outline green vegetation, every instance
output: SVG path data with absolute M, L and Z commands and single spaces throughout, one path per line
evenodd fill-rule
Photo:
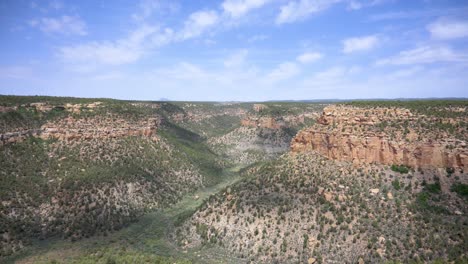
M 1 113 L 0 120 L 6 129 L 33 129 L 47 122 L 70 116 L 78 120 L 91 119 L 104 122 L 101 116 L 111 116 L 112 120 L 146 121 L 158 116 L 157 138 L 130 135 L 112 138 L 60 140 L 42 140 L 31 136 L 22 142 L 2 145 L 0 151 L 0 246 L 1 262 L 62 263 L 235 263 L 255 262 L 260 259 L 265 262 L 303 262 L 310 258 L 335 262 L 354 262 L 361 257 L 368 263 L 381 263 L 392 259 L 393 263 L 460 262 L 467 247 L 465 236 L 466 217 L 463 205 L 468 192 L 466 184 L 460 183 L 460 168 L 446 168 L 447 174 L 454 176 L 440 178 L 443 184 L 457 182 L 451 186 L 452 195 L 443 192 L 439 180 L 423 170 L 413 171 L 402 165 L 391 165 L 391 170 L 405 175 L 390 173 L 386 167 L 372 164 L 365 168 L 357 168 L 346 162 L 337 163 L 313 153 L 281 154 L 288 150 L 290 140 L 301 126 L 313 123 L 312 119 L 279 129 L 240 127 L 241 116 L 246 112 L 255 118 L 265 116 L 282 118 L 287 115 L 291 118 L 323 108 L 320 104 L 269 102 L 259 113 L 252 110 L 252 104 L 233 104 L 174 102 L 130 102 L 106 99 L 87 99 L 35 97 L 0 97 L 0 106 L 9 107 L 25 104 L 12 112 L 10 108 Z M 83 104 L 102 101 L 101 107 L 73 112 L 61 108 L 66 102 Z M 379 129 L 385 130 L 389 126 L 407 135 L 415 122 L 387 123 Z M 43 101 L 57 107 L 45 112 L 26 105 Z M 440 121 L 440 129 L 453 129 Z M 454 125 L 455 133 L 462 133 L 463 129 Z M 27 247 L 20 251 L 19 243 Z M 396 219 L 403 224 L 395 225 Z
M 316 103 L 292 102 L 266 102 L 261 104 L 267 106 L 257 113 L 252 110 L 249 112 L 260 116 L 283 117 L 289 115 L 298 115 L 315 110 L 319 110 L 319 111 L 323 108 L 324 104 Z M 309 121 L 313 122 L 312 120 Z
M 398 179 L 394 179 L 396 180 L 392 181 L 392 186 L 393 186 L 395 190 L 400 190 L 402 186 L 401 185 L 400 181 Z
M 66 263 L 79 264 L 92 264 L 96 263 L 103 264 L 138 263 L 170 264 L 187 264 L 192 263 L 191 261 L 182 259 L 175 259 L 171 257 L 166 257 L 139 251 L 131 251 L 124 249 L 113 249 L 105 250 L 104 252 L 98 251 L 94 253 L 83 256 L 75 257 L 68 259 Z M 52 260 L 47 263 L 53 264 L 62 262 L 56 260 Z
M 398 172 L 402 174 L 405 174 L 409 172 L 409 168 L 407 166 L 401 165 L 392 165 L 391 168 L 392 171 Z
M 187 156 L 191 163 L 196 165 L 200 170 L 204 177 L 204 184 L 209 186 L 218 183 L 219 178 L 218 175 L 222 173 L 223 168 L 217 164 L 217 155 L 208 148 L 199 135 L 192 132 L 172 123 L 166 123 L 159 133 L 163 137 L 165 138 L 175 146 L 180 149 L 181 153 Z
M 454 192 L 463 197 L 468 198 L 468 184 L 456 183 L 451 186 L 451 191 Z
M 428 192 L 435 193 L 440 193 L 441 191 L 441 189 L 440 182 L 436 181 L 435 183 L 431 184 L 427 184 L 426 183 L 425 188 Z

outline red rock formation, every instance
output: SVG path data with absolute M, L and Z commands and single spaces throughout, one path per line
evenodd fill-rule
M 342 132 L 343 124 L 365 125 L 372 126 L 375 120 L 385 119 L 389 116 L 371 116 L 367 118 L 357 117 L 350 115 L 356 109 L 341 109 L 340 115 L 331 113 L 330 109 L 326 109 L 323 114 L 318 120 L 318 124 L 305 130 L 300 131 L 292 141 L 291 146 L 291 152 L 301 152 L 311 150 L 316 151 L 329 158 L 339 160 L 350 161 L 356 164 L 374 163 L 390 165 L 395 164 L 401 164 L 413 167 L 464 167 L 468 165 L 468 151 L 466 147 L 466 143 L 456 139 L 432 140 L 432 139 L 413 141 L 409 142 L 401 139 L 391 139 L 385 132 L 377 133 L 371 130 L 348 133 Z M 407 117 L 413 116 L 408 111 L 400 111 Z M 458 145 L 453 148 L 447 146 Z

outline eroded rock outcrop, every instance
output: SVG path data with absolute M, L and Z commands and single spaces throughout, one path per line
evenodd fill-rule
M 271 117 L 257 117 L 249 116 L 241 120 L 241 125 L 247 127 L 252 127 L 257 128 L 255 127 L 261 128 L 278 129 L 285 126 L 284 122 L 280 121 L 277 121 L 275 118 Z
M 99 117 L 87 118 L 76 118 L 70 117 L 52 122 L 48 122 L 39 129 L 35 129 L 5 133 L 0 135 L 0 143 L 3 144 L 13 143 L 22 141 L 29 137 L 37 137 L 43 139 L 74 140 L 85 140 L 96 139 L 115 138 L 127 136 L 144 136 L 157 140 L 156 131 L 161 121 L 159 117 L 137 120 L 129 120 L 115 116 L 109 116 L 104 118 Z
M 292 152 L 303 152 L 309 150 L 314 150 L 332 159 L 351 161 L 356 164 L 373 163 L 392 165 L 399 164 L 415 167 L 447 167 L 462 168 L 468 166 L 468 151 L 465 141 L 451 137 L 447 135 L 443 138 L 434 138 L 417 126 L 411 126 L 411 122 L 422 118 L 407 109 L 395 108 L 391 109 L 387 108 L 366 109 L 342 106 L 331 106 L 324 109 L 322 116 L 317 120 L 317 124 L 299 132 L 292 141 L 291 146 Z M 397 129 L 380 125 L 389 122 L 394 122 Z M 404 128 L 398 125 L 403 122 L 409 126 Z

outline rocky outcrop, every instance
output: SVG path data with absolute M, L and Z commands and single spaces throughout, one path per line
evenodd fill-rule
M 29 137 L 37 137 L 43 139 L 74 140 L 87 140 L 96 139 L 115 138 L 127 136 L 145 136 L 156 140 L 156 131 L 162 120 L 157 117 L 144 120 L 131 121 L 126 119 L 110 116 L 105 118 L 82 118 L 78 119 L 70 117 L 53 122 L 49 122 L 45 124 L 39 129 L 34 129 L 0 134 L 0 143 L 3 145 L 22 141 Z
M 150 137 L 155 136 L 160 119 L 156 118 L 151 118 L 147 120 L 142 120 L 131 122 L 125 119 L 116 118 L 96 119 L 75 119 L 71 117 L 70 118 L 64 119 L 56 123 L 49 123 L 41 127 L 41 138 L 45 139 L 52 138 L 63 140 L 83 139 L 87 140 L 95 138 L 114 138 L 126 136 L 143 136 Z
M 285 127 L 303 125 L 308 117 L 310 119 L 318 117 L 312 113 L 306 113 L 308 114 L 294 115 L 288 115 L 281 117 L 277 118 L 271 117 L 262 117 L 248 116 L 241 120 L 241 125 L 247 127 L 260 128 L 279 129 Z
M 417 117 L 406 109 L 379 109 L 371 115 L 368 110 L 351 107 L 327 107 L 321 117 L 317 120 L 317 124 L 307 129 L 300 131 L 293 139 L 291 145 L 292 152 L 301 152 L 313 150 L 331 159 L 350 161 L 356 164 L 374 163 L 390 165 L 399 164 L 415 167 L 445 167 L 462 168 L 468 166 L 468 151 L 466 142 L 452 138 L 447 138 L 436 140 L 432 138 L 420 138 L 420 140 L 408 140 L 410 135 L 420 135 L 425 133 L 414 131 L 405 136 L 399 134 L 391 136 L 385 130 L 379 132 L 374 128 L 384 120 L 401 119 L 410 120 Z M 350 129 L 350 127 L 360 127 L 359 131 Z
M 468 154 L 465 148 L 447 149 L 448 144 L 445 142 L 426 142 L 416 143 L 398 142 L 392 141 L 384 135 L 380 135 L 356 136 L 351 134 L 332 132 L 324 132 L 311 129 L 300 131 L 292 141 L 291 148 L 293 152 L 301 152 L 309 150 L 314 150 L 332 159 L 350 161 L 356 164 L 371 163 L 376 163 L 389 165 L 396 164 L 401 164 L 413 167 L 465 167 L 468 163 Z
M 253 110 L 256 112 L 260 112 L 267 109 L 269 107 L 263 104 L 254 104 L 253 106 Z
M 275 118 L 271 117 L 255 117 L 249 116 L 241 120 L 241 125 L 247 127 L 261 128 L 278 129 L 285 126 L 283 122 L 275 120 Z

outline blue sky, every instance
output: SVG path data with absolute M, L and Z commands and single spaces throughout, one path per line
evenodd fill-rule
M 73 1 L 55 0 L 2 0 L 0 4 L 0 94 L 33 95 L 46 95 L 155 100 L 162 98 L 177 100 L 248 100 L 352 98 L 447 97 L 468 97 L 468 1 L 398 0 L 193 0 L 188 1 L 144 0 L 139 1 L 123 0 L 106 1 L 88 0 Z

